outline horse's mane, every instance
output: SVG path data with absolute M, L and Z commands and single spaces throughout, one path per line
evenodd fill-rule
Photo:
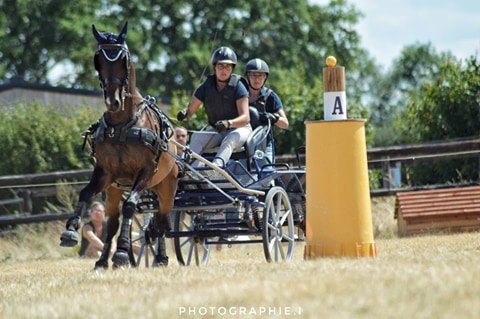
M 129 79 L 128 86 L 129 90 L 127 90 L 131 93 L 134 93 L 133 90 L 136 90 L 136 73 L 135 68 L 133 63 L 130 63 L 128 73 L 129 71 Z
M 129 75 L 128 88 L 128 92 L 134 95 L 140 95 L 140 93 L 137 87 L 136 86 L 136 73 L 134 65 L 132 61 L 129 65 L 129 71 L 128 69 Z

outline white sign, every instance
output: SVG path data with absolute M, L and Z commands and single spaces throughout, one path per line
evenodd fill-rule
M 338 92 L 324 92 L 324 120 L 342 120 L 347 119 L 347 113 L 346 94 L 343 90 Z

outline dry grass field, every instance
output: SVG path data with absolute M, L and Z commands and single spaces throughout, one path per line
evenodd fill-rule
M 169 267 L 157 269 L 146 268 L 111 270 L 100 272 L 92 271 L 95 260 L 79 260 L 74 249 L 58 247 L 59 237 L 64 223 L 53 223 L 20 227 L 15 236 L 0 236 L 0 318 L 226 318 L 479 318 L 480 311 L 480 233 L 447 234 L 397 239 L 395 232 L 396 225 L 393 219 L 393 198 L 373 199 L 373 218 L 378 254 L 378 258 L 323 258 L 311 261 L 303 261 L 303 243 L 297 243 L 294 261 L 288 263 L 270 264 L 265 262 L 261 245 L 234 246 L 213 252 L 207 267 L 179 267 L 172 252 Z

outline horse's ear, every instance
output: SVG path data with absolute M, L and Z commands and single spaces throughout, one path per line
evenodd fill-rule
M 107 38 L 103 34 L 98 31 L 94 25 L 93 23 L 92 26 L 92 32 L 94 36 L 98 43 L 103 43 L 107 41 Z
M 127 35 L 128 21 L 126 21 L 117 38 L 117 44 L 123 44 L 125 41 Z

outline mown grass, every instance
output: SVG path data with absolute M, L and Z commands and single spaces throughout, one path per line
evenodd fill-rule
M 92 271 L 94 260 L 77 259 L 74 249 L 58 247 L 58 238 L 63 228 L 63 223 L 22 227 L 16 236 L 0 237 L 0 318 L 247 318 L 477 318 L 480 311 L 480 266 L 480 233 L 449 234 L 404 238 L 396 238 L 392 207 L 385 198 L 372 207 L 378 253 L 378 258 L 325 258 L 303 261 L 303 244 L 298 242 L 293 262 L 270 265 L 265 262 L 261 245 L 234 246 L 213 252 L 208 267 L 180 267 L 172 253 L 169 267 L 157 269 L 147 268 L 113 270 L 98 272 Z

